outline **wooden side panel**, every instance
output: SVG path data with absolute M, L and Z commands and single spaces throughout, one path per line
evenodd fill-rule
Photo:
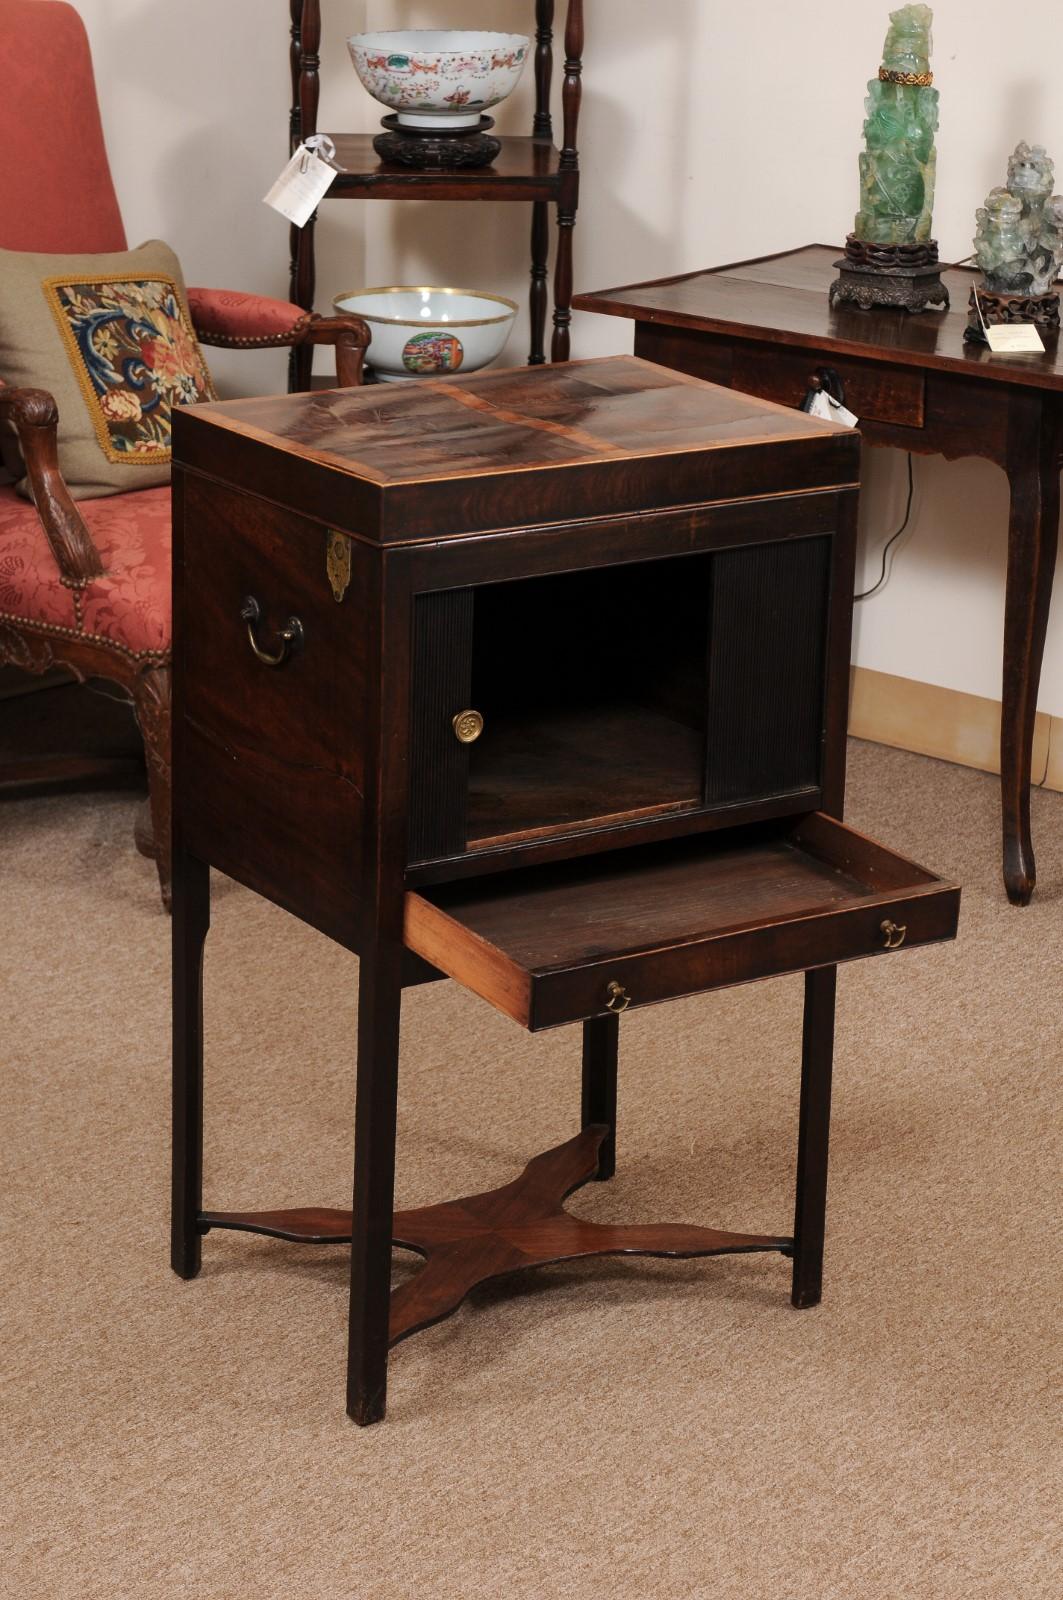
M 831 547 L 829 536 L 752 546 L 719 553 L 714 557 L 711 611 L 706 803 L 729 803 L 818 787 L 820 782 Z
M 473 590 L 462 589 L 419 594 L 414 598 L 412 632 L 412 680 L 408 856 L 411 863 L 459 853 L 465 846 L 469 748 L 458 740 L 453 727 L 453 716 L 471 705 L 472 662 Z
M 326 568 L 327 528 L 256 498 L 185 473 L 182 561 L 174 576 L 183 591 L 181 648 L 183 755 L 176 777 L 176 797 L 187 849 L 353 948 L 357 943 L 366 761 L 364 728 L 369 656 L 377 628 L 368 597 L 372 551 L 353 542 L 351 581 L 340 604 L 334 599 Z M 281 666 L 270 667 L 255 657 L 240 607 L 251 594 L 262 609 L 257 635 L 263 648 L 273 649 L 289 616 L 300 618 L 303 646 Z

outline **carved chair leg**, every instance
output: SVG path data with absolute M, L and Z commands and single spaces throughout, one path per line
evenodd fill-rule
M 172 891 L 172 849 L 171 830 L 172 788 L 171 751 L 171 672 L 168 666 L 151 668 L 140 674 L 133 687 L 135 713 L 145 744 L 154 850 L 164 908 L 170 911 Z

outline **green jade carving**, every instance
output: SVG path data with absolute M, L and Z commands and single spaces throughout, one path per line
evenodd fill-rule
M 1038 296 L 1050 293 L 1063 263 L 1063 196 L 1053 195 L 1054 168 L 1043 147 L 1020 142 L 1009 159 L 1007 186 L 992 189 L 976 215 L 976 259 L 989 293 L 1010 296 Z
M 860 157 L 861 208 L 855 219 L 854 234 L 862 242 L 877 244 L 923 243 L 931 238 L 936 162 L 934 138 L 938 123 L 939 92 L 929 84 L 895 81 L 902 77 L 930 77 L 932 11 L 927 5 L 911 4 L 891 13 L 880 76 L 869 82 L 864 129 L 865 151 Z

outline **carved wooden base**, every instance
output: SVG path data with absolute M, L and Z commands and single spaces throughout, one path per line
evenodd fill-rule
M 834 264 L 840 273 L 829 289 L 829 305 L 852 303 L 863 309 L 890 307 L 917 313 L 935 306 L 948 310 L 950 302 L 948 290 L 942 282 L 936 240 L 913 244 L 879 245 L 860 240 L 851 234 L 847 238 L 845 256 Z
M 481 116 L 479 127 L 471 129 L 419 131 L 400 126 L 395 115 L 381 119 L 385 131 L 374 138 L 373 148 L 382 161 L 417 170 L 473 170 L 490 166 L 501 150 L 501 140 L 489 135 L 488 130 L 494 125 L 491 117 Z
M 618 1226 L 584 1221 L 565 1212 L 563 1200 L 597 1175 L 599 1151 L 610 1130 L 599 1125 L 586 1128 L 570 1141 L 532 1159 L 518 1178 L 494 1191 L 394 1214 L 393 1243 L 427 1258 L 424 1268 L 392 1294 L 389 1335 L 391 1345 L 453 1314 L 476 1285 L 529 1268 L 585 1257 L 626 1254 L 683 1258 L 760 1251 L 793 1252 L 793 1238 L 725 1232 L 697 1226 L 675 1225 Z M 309 1244 L 344 1243 L 351 1240 L 351 1212 L 332 1208 L 301 1208 L 283 1211 L 254 1213 L 201 1213 L 200 1229 L 224 1228 L 248 1231 Z
M 963 333 L 965 342 L 987 344 L 982 328 L 982 320 L 988 326 L 1029 323 L 1034 324 L 1042 334 L 1058 334 L 1060 327 L 1060 296 L 1057 291 L 1035 296 L 995 294 L 980 286 L 977 291 L 972 285 L 969 301 L 968 325 Z

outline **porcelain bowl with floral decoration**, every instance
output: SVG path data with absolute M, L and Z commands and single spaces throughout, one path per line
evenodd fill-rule
M 502 296 L 454 288 L 397 286 L 360 289 L 339 295 L 332 302 L 338 312 L 356 314 L 368 323 L 372 337 L 368 358 L 376 375 L 386 381 L 477 370 L 496 360 L 504 348 L 518 310 L 517 303 Z
M 357 75 L 369 94 L 396 114 L 401 127 L 428 130 L 475 128 L 483 113 L 509 96 L 519 81 L 531 47 L 528 36 L 487 31 L 409 30 L 356 34 L 348 39 L 348 47 Z

